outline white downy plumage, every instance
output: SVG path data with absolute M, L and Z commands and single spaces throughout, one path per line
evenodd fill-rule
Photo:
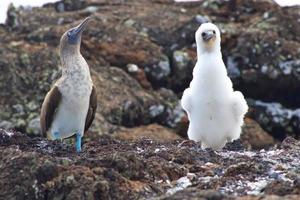
M 220 43 L 221 43 L 220 31 L 213 23 L 203 23 L 195 33 L 197 48 L 197 53 L 198 59 L 193 71 L 193 79 L 190 84 L 190 87 L 185 90 L 182 97 L 181 102 L 183 109 L 187 112 L 190 123 L 188 130 L 188 136 L 190 140 L 201 141 L 202 148 L 211 148 L 215 150 L 221 149 L 229 141 L 237 140 L 240 136 L 244 116 L 249 109 L 242 93 L 238 91 L 233 91 L 232 83 L 230 79 L 227 75 L 227 71 L 222 58 Z

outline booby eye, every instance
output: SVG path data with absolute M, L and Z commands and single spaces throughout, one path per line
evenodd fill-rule
M 202 32 L 201 36 L 204 37 L 206 36 L 206 33 L 204 32 Z
M 213 34 L 216 34 L 216 32 L 217 31 L 213 30 Z

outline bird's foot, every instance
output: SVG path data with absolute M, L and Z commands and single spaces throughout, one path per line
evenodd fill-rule
M 189 146 L 195 143 L 193 140 L 186 140 L 182 141 L 179 145 L 178 143 L 178 147 L 187 146 Z
M 77 133 L 76 134 L 76 150 L 78 153 L 81 152 L 81 134 Z
M 60 133 L 58 132 L 54 132 L 53 136 L 54 140 L 59 139 L 61 139 Z

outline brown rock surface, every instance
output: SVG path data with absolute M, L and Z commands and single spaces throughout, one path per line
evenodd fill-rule
M 0 126 L 7 130 L 0 129 L 0 199 L 217 199 L 278 200 L 299 199 L 299 162 L 300 146 L 299 141 L 287 136 L 300 137 L 299 90 L 299 54 L 300 44 L 299 7 L 281 8 L 270 0 L 231 0 L 227 1 L 209 0 L 190 3 L 176 3 L 171 0 L 64 0 L 39 8 L 9 8 L 7 21 L 0 29 Z M 194 36 L 195 31 L 204 21 L 214 21 L 222 30 L 222 45 L 223 57 L 235 87 L 245 94 L 251 107 L 249 117 L 256 120 L 270 135 L 279 140 L 285 140 L 280 144 L 270 147 L 275 141 L 254 121 L 247 118 L 241 140 L 228 144 L 223 151 L 200 150 L 200 144 L 192 141 L 184 143 L 174 133 L 186 138 L 187 119 L 180 106 L 179 99 L 184 88 L 188 86 L 196 59 Z M 90 131 L 84 136 L 83 153 L 75 154 L 72 140 L 51 142 L 39 137 L 39 111 L 42 100 L 52 84 L 60 75 L 60 62 L 58 52 L 59 39 L 63 32 L 87 16 L 92 16 L 94 20 L 83 35 L 82 53 L 89 64 L 98 93 L 98 108 L 95 120 Z M 8 130 L 13 128 L 27 134 Z M 129 69 L 129 65 L 135 65 L 133 71 Z M 126 140 L 117 140 L 115 136 Z
M 0 199 L 127 199 L 226 199 L 230 200 L 241 199 L 295 199 L 300 198 L 299 187 L 299 172 L 298 168 L 300 148 L 300 142 L 291 138 L 287 139 L 282 147 L 276 147 L 266 151 L 248 151 L 229 145 L 223 151 L 217 152 L 209 150 L 201 150 L 199 144 L 192 142 L 184 145 L 180 145 L 181 140 L 170 142 L 162 142 L 146 139 L 129 142 L 114 139 L 109 136 L 103 136 L 83 144 L 83 150 L 80 154 L 76 153 L 74 146 L 58 141 L 48 141 L 42 138 L 32 138 L 20 133 L 0 129 Z
M 143 126 L 132 128 L 124 128 L 116 132 L 113 136 L 118 139 L 123 140 L 129 140 L 129 141 L 133 140 L 146 139 L 150 139 L 156 141 L 162 141 L 166 142 L 175 140 L 180 138 L 175 132 L 170 129 L 164 127 L 156 124 L 150 124 L 152 125 Z
M 134 114 L 127 109 L 123 110 L 121 116 L 111 111 L 111 104 L 106 105 L 107 101 L 99 103 L 104 111 L 97 118 L 94 130 L 103 133 L 114 133 L 115 125 L 127 126 L 131 127 L 149 124 L 154 122 L 174 128 L 183 119 L 177 106 L 182 91 L 188 84 L 191 78 L 191 71 L 195 63 L 195 56 L 194 33 L 201 23 L 211 20 L 221 28 L 222 34 L 222 48 L 225 62 L 228 67 L 229 74 L 233 80 L 235 88 L 242 90 L 246 97 L 258 99 L 268 102 L 278 102 L 295 112 L 295 118 L 284 120 L 288 123 L 279 123 L 273 115 L 270 119 L 270 123 L 265 120 L 264 111 L 258 110 L 263 115 L 263 119 L 257 115 L 251 117 L 258 121 L 269 133 L 281 140 L 290 135 L 299 136 L 298 117 L 295 108 L 299 107 L 299 94 L 298 74 L 299 62 L 298 53 L 300 37 L 295 33 L 300 30 L 298 21 L 299 15 L 298 8 L 281 8 L 270 0 L 256 1 L 252 0 L 246 1 L 239 0 L 223 1 L 214 0 L 189 3 L 176 3 L 170 0 L 162 1 L 135 0 L 125 1 L 116 0 L 112 1 L 71 1 L 63 0 L 56 3 L 29 10 L 25 8 L 16 9 L 11 6 L 6 24 L 0 27 L 0 67 L 2 72 L 0 76 L 0 110 L 0 127 L 13 128 L 38 135 L 39 131 L 37 127 L 39 108 L 45 93 L 60 74 L 59 67 L 60 63 L 57 50 L 60 37 L 63 32 L 78 23 L 82 18 L 91 15 L 94 19 L 83 36 L 82 52 L 93 70 L 97 72 L 93 77 L 101 76 L 102 70 L 104 75 L 112 65 L 127 71 L 127 64 L 135 64 L 140 70 L 138 74 L 131 74 L 138 82 L 126 76 L 126 82 L 118 85 L 126 92 L 128 87 L 140 88 L 139 83 L 146 90 L 138 89 L 138 95 L 143 93 L 141 102 L 146 105 L 139 104 L 139 99 L 131 93 L 121 97 L 125 92 L 120 93 L 115 100 L 115 105 L 126 98 L 132 99 L 129 103 L 121 102 L 121 108 L 134 106 Z M 176 92 L 177 97 L 170 102 L 159 98 L 151 88 L 159 90 L 166 87 Z M 106 77 L 104 82 L 119 78 L 123 80 L 124 73 L 110 72 L 117 77 Z M 155 103 L 155 112 L 158 116 L 149 117 L 148 107 L 151 103 Z M 113 96 L 112 92 L 105 94 Z M 96 124 L 103 124 L 103 128 Z
M 109 68 L 115 66 L 126 71 L 127 64 L 135 64 L 142 70 L 137 76 L 132 75 L 138 82 L 126 77 L 121 90 L 127 91 L 126 87 L 140 88 L 139 82 L 145 90 L 139 88 L 137 94 L 129 93 L 122 97 L 125 92 L 117 95 L 112 104 L 105 102 L 100 107 L 105 110 L 97 117 L 96 124 L 103 124 L 104 129 L 97 125 L 94 131 L 114 133 L 114 126 L 137 126 L 149 124 L 154 122 L 171 127 L 176 127 L 182 116 L 176 107 L 182 91 L 188 85 L 195 60 L 194 32 L 202 22 L 212 20 L 222 29 L 222 45 L 224 60 L 228 67 L 228 71 L 234 82 L 235 88 L 242 90 L 246 97 L 269 101 L 279 102 L 293 110 L 298 107 L 299 78 L 297 69 L 299 65 L 298 52 L 300 38 L 296 33 L 299 28 L 297 20 L 299 16 L 298 8 L 281 8 L 271 1 L 242 1 L 238 0 L 224 1 L 203 1 L 191 3 L 176 3 L 170 0 L 162 1 L 135 0 L 125 1 L 71 1 L 63 0 L 53 4 L 48 4 L 41 8 L 28 9 L 24 8 L 15 9 L 11 6 L 6 24 L 0 28 L 1 41 L 0 56 L 1 76 L 0 93 L 1 127 L 12 128 L 30 133 L 38 134 L 38 115 L 41 102 L 46 92 L 52 83 L 60 74 L 59 69 L 60 62 L 57 52 L 57 48 L 60 36 L 64 31 L 78 23 L 83 18 L 90 15 L 94 18 L 83 37 L 82 52 L 93 70 L 97 73 L 94 78 L 102 73 L 108 73 L 102 68 Z M 281 140 L 290 135 L 298 137 L 299 129 L 297 123 L 300 118 L 296 111 L 292 119 L 285 119 L 286 123 L 277 123 L 273 115 L 268 123 L 257 115 L 253 116 L 269 133 Z M 175 91 L 178 96 L 170 102 L 160 98 L 152 91 L 151 87 L 158 89 L 166 87 Z M 110 112 L 117 103 L 121 103 L 122 110 L 125 106 L 133 107 L 134 113 L 123 111 Z M 149 117 L 148 106 L 153 103 L 151 99 L 155 99 L 157 116 Z M 110 72 L 117 79 L 124 79 L 124 73 Z M 142 94 L 142 101 L 145 105 L 138 104 L 138 96 Z M 104 90 L 106 95 L 115 95 L 109 90 Z M 107 77 L 104 81 L 113 82 L 112 77 Z M 115 112 L 122 112 L 121 116 L 115 116 Z M 130 98 L 130 102 L 123 102 L 125 98 Z M 103 85 L 98 85 L 99 90 Z M 259 109 L 259 113 L 265 113 Z
M 267 147 L 273 146 L 275 144 L 275 140 L 272 136 L 262 129 L 258 123 L 253 120 L 249 118 L 245 118 L 245 123 L 242 130 L 241 136 L 241 140 L 244 145 L 254 149 L 261 149 Z

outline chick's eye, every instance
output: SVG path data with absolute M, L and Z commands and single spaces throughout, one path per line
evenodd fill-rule
M 213 30 L 213 34 L 216 34 L 216 32 L 217 31 Z
M 207 36 L 206 35 L 205 31 L 204 33 L 203 31 L 201 35 L 203 36 L 201 37 L 203 37 Z

